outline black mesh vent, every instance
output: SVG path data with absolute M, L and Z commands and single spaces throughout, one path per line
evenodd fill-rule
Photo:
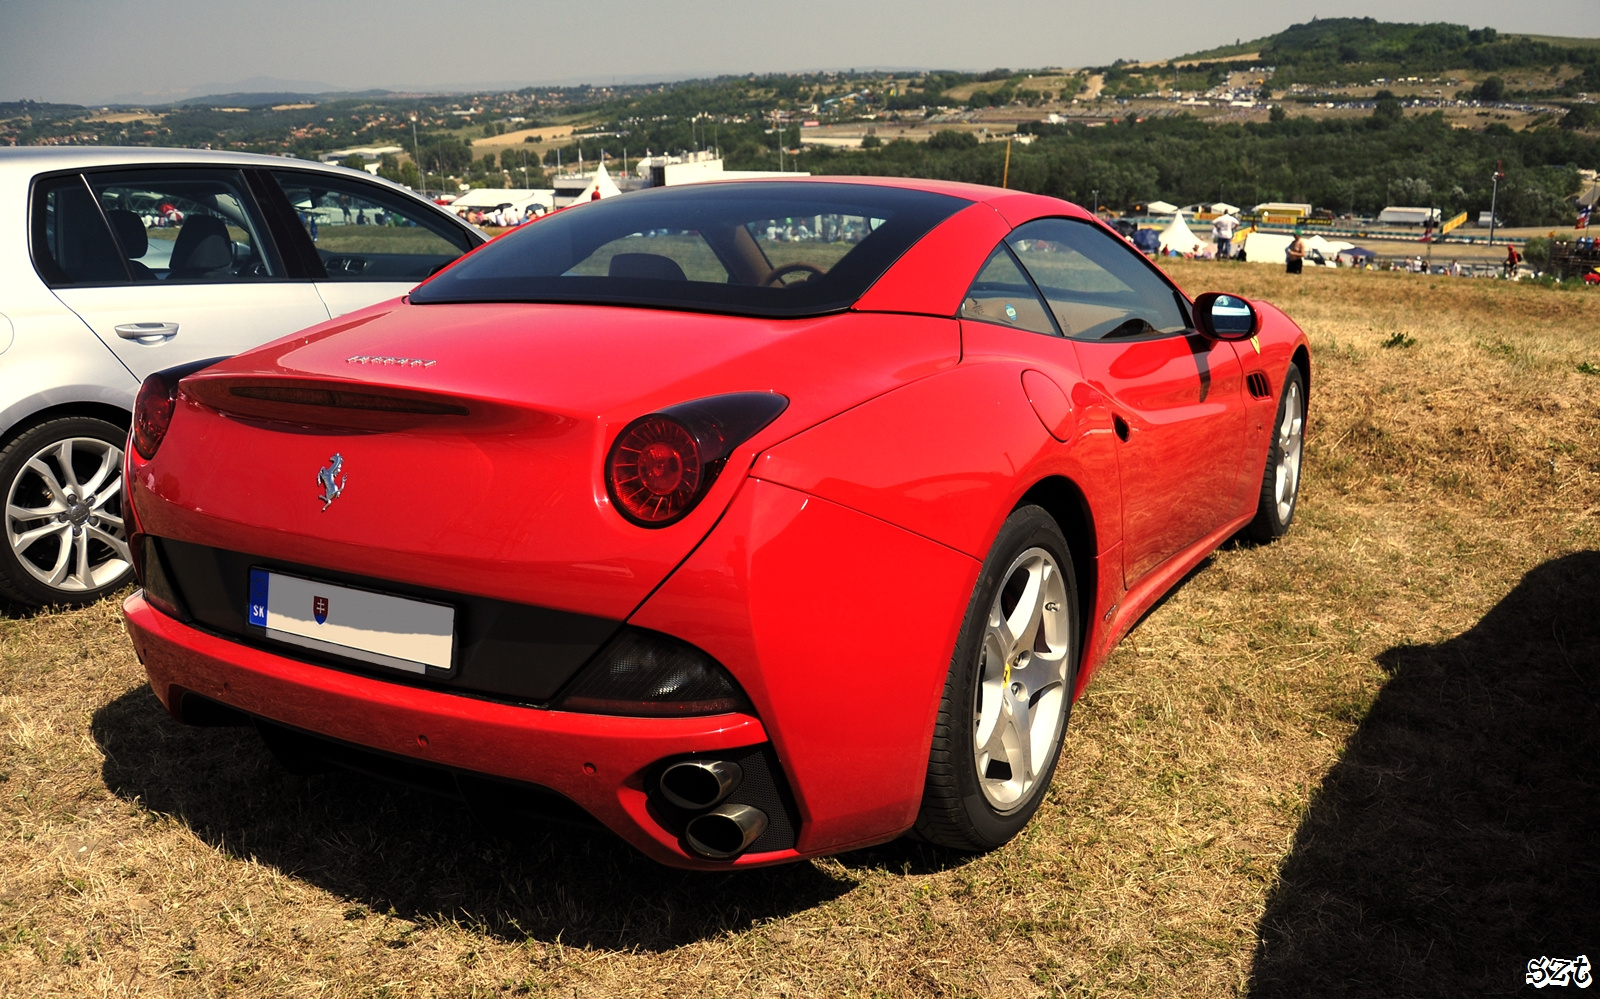
M 693 646 L 657 632 L 625 626 L 572 683 L 558 701 L 560 709 L 628 715 L 693 715 L 748 710 L 748 703 L 734 681 L 714 659 Z
M 325 566 L 310 566 L 167 539 L 146 538 L 144 570 L 147 595 L 167 591 L 186 620 L 215 633 L 271 650 L 274 654 L 382 678 L 386 681 L 487 697 L 516 703 L 546 705 L 619 628 L 620 622 L 582 614 L 508 602 L 356 575 Z M 416 675 L 270 640 L 263 630 L 247 623 L 250 571 L 254 567 L 411 598 L 450 604 L 456 608 L 456 669 L 449 675 Z
M 702 812 L 682 809 L 670 804 L 661 794 L 659 788 L 660 775 L 668 766 L 685 759 L 719 759 L 732 761 L 740 766 L 743 775 L 740 783 L 721 804 L 746 804 L 759 809 L 768 816 L 768 827 L 745 852 L 754 853 L 791 849 L 795 844 L 798 824 L 797 811 L 772 747 L 767 744 L 747 748 L 675 757 L 662 761 L 648 774 L 646 784 L 652 813 L 663 826 L 681 837 L 688 821 Z M 692 855 L 697 855 L 683 842 L 684 849 Z
M 1258 372 L 1249 374 L 1246 379 L 1248 388 L 1252 396 L 1259 399 L 1269 398 L 1271 392 L 1270 383 L 1264 374 Z

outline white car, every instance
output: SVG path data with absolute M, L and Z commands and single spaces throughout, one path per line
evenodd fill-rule
M 5 489 L 5 545 L 0 546 L 0 596 L 22 604 L 84 603 L 124 584 L 132 575 L 121 513 L 122 451 L 135 396 L 143 379 L 153 372 L 236 353 L 350 311 L 405 294 L 426 276 L 484 241 L 485 235 L 407 189 L 357 171 L 287 158 L 183 149 L 59 147 L 0 149 L 0 489 Z

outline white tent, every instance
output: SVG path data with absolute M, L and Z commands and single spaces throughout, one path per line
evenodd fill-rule
M 553 189 L 507 189 L 477 188 L 467 192 L 451 203 L 450 210 L 470 209 L 487 211 L 502 206 L 509 206 L 520 214 L 530 206 L 536 206 L 548 210 L 553 206 Z
M 593 200 L 597 200 L 618 195 L 621 191 L 612 180 L 603 164 L 599 164 L 589 183 L 572 201 L 573 205 Z
M 1283 265 L 1286 261 L 1286 252 L 1294 237 L 1287 234 L 1269 233 L 1256 231 L 1249 234 L 1245 241 L 1246 259 L 1250 262 Z M 1340 252 L 1353 248 L 1354 244 L 1344 241 L 1328 240 L 1318 234 L 1302 238 L 1306 254 L 1306 264 L 1312 265 L 1316 264 L 1314 253 L 1320 253 L 1328 266 L 1336 266 L 1335 260 Z
M 1224 202 L 1211 203 L 1209 207 L 1210 212 L 1220 215 L 1230 214 L 1235 215 L 1239 214 L 1241 210 L 1239 207 L 1228 204 Z
M 1180 211 L 1179 207 L 1163 201 L 1158 200 L 1147 204 L 1147 213 L 1151 215 L 1164 214 L 1172 214 Z
M 1159 246 L 1162 253 L 1194 254 L 1204 249 L 1207 244 L 1196 236 L 1188 227 L 1181 214 L 1174 213 L 1171 221 L 1159 238 Z

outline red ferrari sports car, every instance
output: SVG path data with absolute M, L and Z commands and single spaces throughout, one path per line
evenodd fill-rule
M 928 180 L 744 181 L 646 190 L 556 213 L 465 256 L 409 294 L 203 369 L 152 375 L 141 391 L 124 472 L 141 590 L 125 602 L 127 625 L 159 699 L 186 723 L 253 723 L 285 763 L 335 762 L 481 802 L 595 819 L 661 863 L 706 869 L 769 864 L 861 847 L 906 834 L 969 851 L 1002 845 L 1029 822 L 1053 776 L 1073 701 L 1122 634 L 1212 549 L 1241 531 L 1263 541 L 1284 533 L 1294 516 L 1311 370 L 1305 334 L 1273 306 L 1213 292 L 1191 300 L 1123 239 L 1080 208 L 1049 197 Z

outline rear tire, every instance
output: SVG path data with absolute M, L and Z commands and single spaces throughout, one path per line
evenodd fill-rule
M 122 469 L 126 430 L 92 416 L 53 419 L 27 429 L 0 451 L 0 489 L 5 489 L 5 545 L 0 546 L 0 594 L 18 603 L 35 606 L 88 604 L 130 583 L 133 573 L 122 509 Z
M 958 639 L 936 721 L 922 805 L 912 833 L 926 842 L 979 853 L 1004 845 L 1028 824 L 1051 782 L 1069 718 L 1079 648 L 1078 595 L 1068 544 L 1055 520 L 1039 506 L 1025 506 L 1008 516 L 983 566 Z
M 1249 536 L 1257 542 L 1270 542 L 1284 535 L 1291 526 L 1296 508 L 1301 475 L 1306 401 L 1304 377 L 1297 365 L 1291 363 L 1286 374 L 1275 419 L 1255 517 L 1246 530 Z

